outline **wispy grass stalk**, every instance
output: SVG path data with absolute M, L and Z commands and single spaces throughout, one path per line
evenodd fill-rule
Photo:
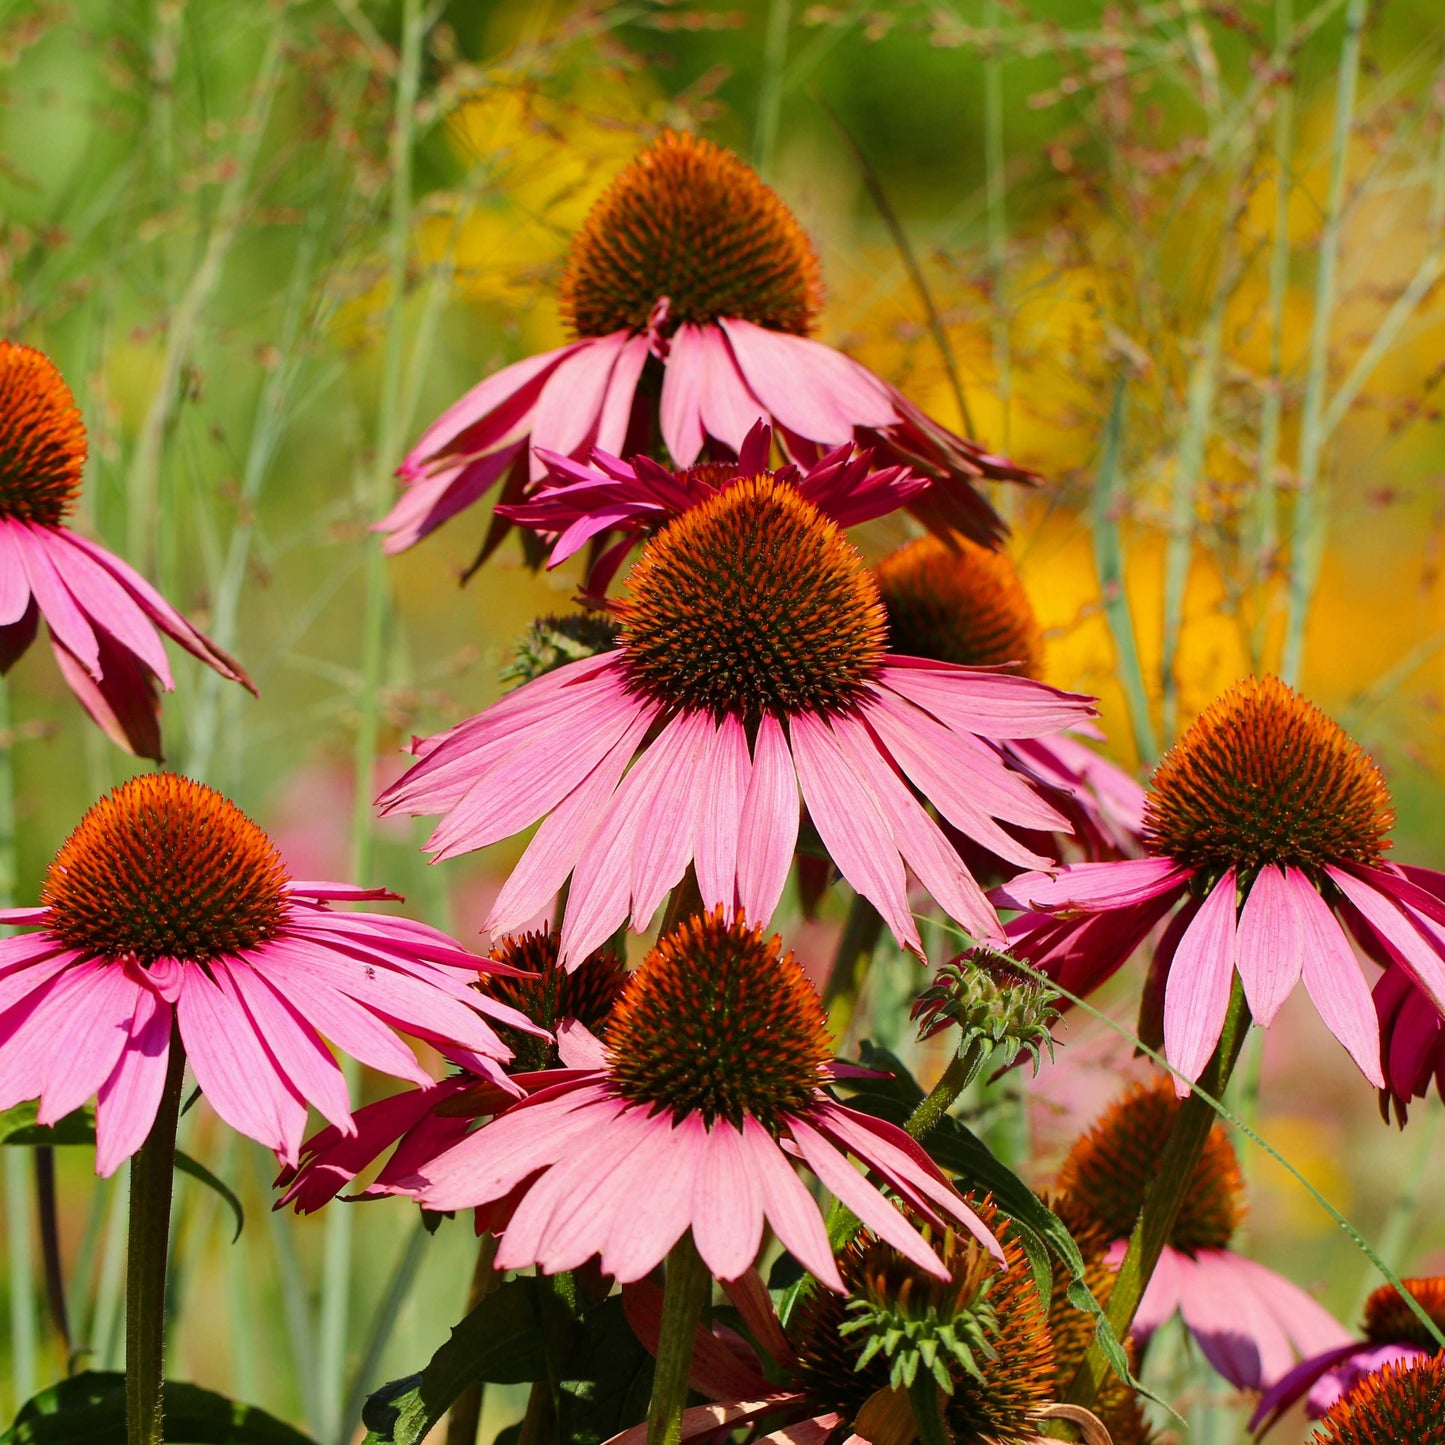
M 390 149 L 391 205 L 388 244 L 389 312 L 372 473 L 362 498 L 369 517 L 380 516 L 389 495 L 401 437 L 399 402 L 401 394 L 407 265 L 410 244 L 413 137 L 426 21 L 420 0 L 404 0 L 400 51 Z M 372 540 L 366 560 L 361 638 L 359 721 L 353 757 L 352 874 L 358 882 L 369 882 L 373 870 L 374 844 L 371 797 L 378 738 L 389 604 L 385 561 L 378 542 Z M 354 1217 L 349 1209 L 333 1209 L 327 1214 L 316 1361 L 320 1383 L 319 1422 L 322 1439 L 344 1445 L 350 1436 L 350 1423 L 344 1416 Z M 346 1069 L 348 1086 L 355 1093 L 360 1073 L 353 1063 Z
M 1295 687 L 1300 683 L 1307 618 L 1318 570 L 1323 521 L 1319 508 L 1320 471 L 1327 434 L 1325 428 L 1330 342 L 1337 297 L 1337 269 L 1344 222 L 1348 155 L 1352 130 L 1368 0 L 1348 0 L 1339 65 L 1332 141 L 1330 177 L 1318 254 L 1297 469 L 1297 488 L 1290 553 L 1285 637 L 1281 671 L 1284 681 Z
M 1010 446 L 1010 412 L 1012 392 L 1010 326 L 1006 271 L 1007 253 L 1007 175 L 1003 107 L 1003 58 L 999 47 L 991 42 L 984 57 L 984 100 L 987 219 L 987 246 L 991 308 L 991 343 L 996 389 L 1002 417 L 1000 435 L 988 440 L 1007 452 Z M 986 0 L 984 26 L 992 31 L 1000 22 L 999 0 Z M 1011 500 L 1015 494 L 1012 488 L 1003 488 L 1004 496 Z
M 770 0 L 764 44 L 761 82 L 759 88 L 753 150 L 758 171 L 767 180 L 773 176 L 787 56 L 788 37 L 792 13 L 792 0 Z

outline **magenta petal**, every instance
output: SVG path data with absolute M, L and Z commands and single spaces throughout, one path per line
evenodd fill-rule
M 80 1006 L 72 1008 L 49 1034 L 48 1058 L 36 1123 L 50 1126 L 83 1104 L 110 1077 L 128 1041 L 130 1028 L 144 986 L 130 977 L 125 967 L 111 963 L 99 965 L 91 975 Z
M 650 340 L 644 333 L 628 338 L 622 345 L 612 370 L 599 418 L 594 447 L 611 453 L 619 453 L 626 441 L 635 399 L 637 386 L 650 351 Z
M 1011 906 L 1071 912 L 1107 911 L 1134 906 L 1181 887 L 1193 874 L 1167 857 L 1075 863 L 1058 871 L 1056 877 L 1042 872 L 1014 878 L 995 894 Z
M 742 1134 L 725 1120 L 717 1119 L 704 1135 L 693 1187 L 691 1222 L 696 1248 L 715 1279 L 736 1280 L 753 1265 L 761 1245 L 764 1217 L 763 1198 L 756 1186 Z
M 1238 1389 L 1259 1389 L 1266 1371 L 1264 1360 L 1286 1369 L 1294 1356 L 1275 1322 L 1262 1310 L 1245 1280 L 1236 1276 L 1232 1266 L 1237 1257 L 1221 1250 L 1201 1250 L 1187 1266 L 1180 1290 L 1180 1310 L 1186 1324 L 1215 1371 Z
M 1351 1055 L 1367 1079 L 1377 1087 L 1383 1087 L 1379 1029 L 1371 995 L 1354 952 L 1339 922 L 1302 872 L 1291 869 L 1290 880 L 1303 938 L 1303 978 L 1305 987 L 1327 1027 Z
M 798 784 L 786 738 L 778 721 L 766 712 L 760 721 L 754 747 L 753 763 L 739 827 L 737 878 L 739 902 L 746 919 L 765 925 L 778 905 L 793 860 L 800 822 Z
M 109 1178 L 124 1160 L 136 1152 L 148 1137 L 157 1113 L 167 1077 L 173 1029 L 173 1009 L 148 988 L 137 991 L 135 1008 L 125 1048 L 114 1071 L 98 1090 L 96 1112 L 96 1173 Z
M 1326 868 L 1327 874 L 1364 918 L 1374 933 L 1386 943 L 1403 968 L 1432 999 L 1438 1009 L 1445 1015 L 1445 961 L 1438 946 L 1433 946 L 1425 931 L 1427 920 L 1417 920 L 1391 896 L 1345 870 L 1331 866 Z
M 1143 1343 L 1178 1310 L 1182 1291 L 1190 1263 L 1187 1257 L 1166 1245 L 1161 1254 L 1134 1319 L 1131 1333 Z M 1111 1267 L 1117 1269 L 1123 1258 L 1127 1245 L 1127 1241 L 1120 1240 L 1114 1245 L 1107 1259 Z
M 1300 887 L 1314 891 L 1306 878 L 1296 870 L 1285 871 L 1274 864 L 1262 867 L 1248 893 L 1240 916 L 1238 939 L 1238 968 L 1253 1017 L 1261 1026 L 1268 1027 L 1299 979 L 1304 959 L 1304 932 L 1294 899 Z
M 744 1116 L 743 1137 L 749 1161 L 761 1192 L 768 1218 L 779 1239 L 801 1264 L 825 1285 L 839 1293 L 846 1293 L 834 1259 L 817 1205 L 772 1136 L 752 1117 Z
M 530 432 L 533 447 L 545 447 L 564 454 L 573 453 L 596 434 L 612 370 L 624 344 L 626 333 L 616 332 L 604 337 L 584 340 L 571 355 L 563 359 L 544 384 L 532 415 Z M 534 454 L 531 464 L 531 476 L 534 481 L 545 474 L 545 463 Z
M 6 627 L 18 622 L 24 617 L 29 607 L 32 594 L 17 533 L 23 529 L 25 524 L 8 517 L 0 521 L 0 627 Z
M 874 791 L 849 764 L 828 724 L 804 712 L 790 717 L 790 739 L 794 765 L 809 813 L 834 864 L 857 892 L 873 903 L 901 945 L 922 954 L 922 944 L 908 904 L 903 862 Z
M 137 756 L 159 760 L 163 757 L 159 725 L 155 678 L 144 664 L 101 631 L 95 637 L 103 675 L 97 680 L 84 665 L 65 648 L 55 634 L 51 635 L 52 649 L 60 672 L 90 717 L 116 745 Z
M 1189 1084 L 1197 1081 L 1219 1041 L 1228 1007 L 1235 967 L 1236 920 L 1235 873 L 1230 868 L 1214 886 L 1187 929 L 1175 953 L 1166 988 L 1164 1015 L 1165 1054 L 1169 1062 Z M 1176 1077 L 1176 1089 L 1187 1094 L 1187 1086 Z
M 98 681 L 101 675 L 98 645 L 90 623 L 69 591 L 50 554 L 59 547 L 51 530 L 32 524 L 27 527 L 8 529 L 8 535 L 18 546 L 32 593 L 41 612 L 55 637 L 77 660 Z
M 731 913 L 737 898 L 739 839 L 752 768 L 744 726 L 738 718 L 727 714 L 717 726 L 705 770 L 693 848 L 697 883 L 705 906 L 722 905 Z
M 700 330 L 695 324 L 683 323 L 672 337 L 665 366 L 659 409 L 659 427 L 673 463 L 679 470 L 690 466 L 696 461 L 704 439 L 700 407 L 706 361 Z

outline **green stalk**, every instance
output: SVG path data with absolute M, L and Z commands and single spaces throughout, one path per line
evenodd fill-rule
M 366 499 L 368 515 L 377 516 L 384 510 L 400 440 L 399 398 L 401 393 L 405 288 L 411 224 L 412 152 L 425 23 L 420 0 L 405 0 L 390 158 L 392 181 L 390 226 L 388 235 L 390 312 L 380 395 L 374 469 Z M 368 542 L 361 634 L 359 721 L 353 757 L 352 877 L 361 884 L 370 881 L 373 863 L 371 799 L 378 739 L 388 603 L 385 561 L 378 541 Z M 353 1214 L 349 1209 L 328 1210 L 318 1340 L 319 1404 L 323 1438 L 345 1444 L 350 1431 L 343 1412 L 351 1266 Z M 353 1095 L 359 1083 L 359 1068 L 348 1059 L 344 1071 Z
M 1319 476 L 1326 435 L 1324 424 L 1329 361 L 1329 345 L 1336 301 L 1338 260 L 1343 229 L 1347 155 L 1353 119 L 1362 48 L 1362 33 L 1368 10 L 1368 0 L 1348 0 L 1337 83 L 1331 171 L 1318 258 L 1299 451 L 1297 494 L 1292 532 L 1285 642 L 1281 671 L 1284 682 L 1298 687 L 1303 661 L 1304 633 L 1318 565 L 1320 519 L 1318 511 Z
M 1216 1117 L 1210 1098 L 1221 1097 L 1243 1045 L 1250 1021 L 1242 985 L 1236 973 L 1219 1044 L 1200 1081 L 1202 1092 L 1191 1093 L 1182 1103 L 1158 1161 L 1157 1170 L 1145 1196 L 1141 1212 L 1111 1291 L 1105 1314 L 1118 1340 L 1124 1340 L 1171 1232 Z M 1068 1391 L 1068 1403 L 1088 1407 L 1112 1371 L 1097 1340 L 1090 1348 Z
M 1011 356 L 1005 270 L 1007 233 L 1006 193 L 1007 183 L 1003 113 L 1003 63 L 997 43 L 990 43 L 984 58 L 985 159 L 986 169 L 987 249 L 991 296 L 991 345 L 1002 421 L 997 443 L 1006 454 L 1010 447 Z M 983 27 L 992 33 L 1000 20 L 999 0 L 986 0 Z M 1013 488 L 1001 488 L 1003 496 L 1012 500 L 1017 494 Z
M 467 1386 L 449 1410 L 446 1445 L 476 1445 L 484 1400 L 484 1384 L 478 1380 Z M 498 1242 L 496 1236 L 488 1233 L 481 1238 L 466 1305 L 466 1314 L 470 1314 L 495 1287 L 497 1278 L 494 1262 Z
M 155 1120 L 145 1143 L 133 1158 L 131 1169 L 126 1287 L 126 1361 L 125 1376 L 127 1445 L 163 1445 L 162 1397 L 166 1275 L 174 1165 L 185 1058 L 178 1034 L 172 1036 L 166 1082 Z
M 919 1445 L 951 1445 L 951 1437 L 944 1419 L 940 1389 L 931 1372 L 921 1369 L 908 1389 L 914 1422 L 917 1426 Z
M 1268 618 L 1268 591 L 1278 543 L 1277 489 L 1276 483 L 1283 404 L 1283 338 L 1291 254 L 1289 215 L 1293 171 L 1294 83 L 1292 75 L 1277 90 L 1273 137 L 1273 156 L 1276 196 L 1269 286 L 1270 374 L 1261 409 L 1258 469 L 1254 515 L 1253 569 L 1260 610 L 1253 633 L 1251 648 L 1251 669 L 1259 671 Z M 1280 71 L 1290 63 L 1294 0 L 1276 0 L 1276 31 L 1273 64 Z
M 792 9 L 791 0 L 771 0 L 764 43 L 762 78 L 758 94 L 758 108 L 754 139 L 754 151 L 758 172 L 765 179 L 772 179 L 780 115 L 788 36 Z
M 678 1445 L 697 1327 L 711 1292 L 711 1277 L 696 1248 L 689 1229 L 668 1253 L 659 1340 L 648 1420 L 647 1445 Z
M 927 1096 L 918 1104 L 905 1124 L 906 1133 L 920 1142 L 940 1123 L 962 1092 L 977 1075 L 990 1049 L 983 1041 L 976 1039 L 955 1052 L 953 1059 Z

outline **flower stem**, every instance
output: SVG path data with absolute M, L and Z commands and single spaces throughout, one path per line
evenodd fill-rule
M 909 1395 L 914 1421 L 917 1427 L 919 1445 L 951 1445 L 951 1438 L 942 1413 L 939 1387 L 930 1371 L 920 1370 L 909 1389 Z
M 983 1062 L 987 1047 L 981 1040 L 975 1039 L 956 1051 L 952 1060 L 930 1092 L 916 1107 L 905 1124 L 906 1132 L 919 1142 L 938 1125 L 962 1092 L 974 1078 Z
M 1111 1292 L 1105 1314 L 1119 1341 L 1126 1336 L 1171 1232 L 1215 1119 L 1214 1107 L 1196 1091 L 1183 1101 L 1175 1118 Z M 1199 1083 L 1206 1094 L 1220 1099 L 1248 1034 L 1250 1018 L 1241 982 L 1236 974 L 1219 1044 Z M 1067 1403 L 1089 1406 L 1112 1370 L 1096 1337 L 1070 1386 Z
M 179 1037 L 173 1035 L 164 1090 L 150 1134 L 131 1162 L 126 1293 L 126 1417 L 128 1445 L 160 1445 L 163 1440 L 162 1403 L 165 1286 L 174 1164 L 185 1058 Z
M 686 1232 L 668 1254 L 660 1333 L 648 1421 L 647 1445 L 678 1445 L 697 1326 L 711 1290 L 711 1277 L 696 1249 L 690 1230 Z
M 449 1410 L 446 1445 L 476 1445 L 484 1397 L 484 1386 L 479 1380 L 468 1385 Z M 488 1233 L 482 1236 L 466 1305 L 466 1313 L 470 1314 L 495 1287 L 497 1278 L 494 1262 L 498 1242 L 495 1235 Z

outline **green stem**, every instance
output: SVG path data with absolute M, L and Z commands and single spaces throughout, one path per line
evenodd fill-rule
M 754 148 L 758 172 L 765 179 L 772 181 L 781 106 L 788 37 L 792 7 L 791 0 L 771 0 L 764 43 L 763 74 L 759 92 Z
M 126 1407 L 127 1445 L 163 1445 L 162 1403 L 165 1290 L 174 1165 L 185 1056 L 178 1036 L 172 1036 L 166 1084 L 150 1133 L 131 1165 L 126 1290 Z
M 940 1390 L 930 1371 L 925 1370 L 919 1372 L 908 1389 L 914 1422 L 917 1427 L 919 1445 L 951 1445 L 951 1439 L 943 1414 Z
M 905 1124 L 906 1132 L 919 1142 L 938 1125 L 962 1092 L 977 1074 L 984 1061 L 988 1046 L 975 1039 L 967 1046 L 956 1051 L 953 1059 L 927 1096 L 919 1103 Z
M 475 1380 L 466 1387 L 449 1411 L 446 1445 L 476 1445 L 484 1398 L 484 1383 Z M 497 1278 L 494 1262 L 497 1246 L 497 1237 L 489 1233 L 481 1238 L 466 1305 L 466 1314 L 470 1314 L 495 1287 Z
M 647 1445 L 678 1445 L 697 1327 L 711 1291 L 711 1279 L 688 1230 L 668 1254 L 660 1333 L 648 1421 Z
M 1236 973 L 1219 1045 L 1199 1081 L 1204 1092 L 1194 1092 L 1182 1102 L 1166 1141 L 1123 1260 L 1114 1281 L 1105 1314 L 1118 1340 L 1124 1340 L 1170 1235 L 1216 1117 L 1210 1098 L 1221 1097 L 1247 1036 L 1250 1019 L 1242 985 Z M 1096 1340 L 1081 1364 L 1068 1393 L 1068 1403 L 1090 1406 L 1112 1370 Z

